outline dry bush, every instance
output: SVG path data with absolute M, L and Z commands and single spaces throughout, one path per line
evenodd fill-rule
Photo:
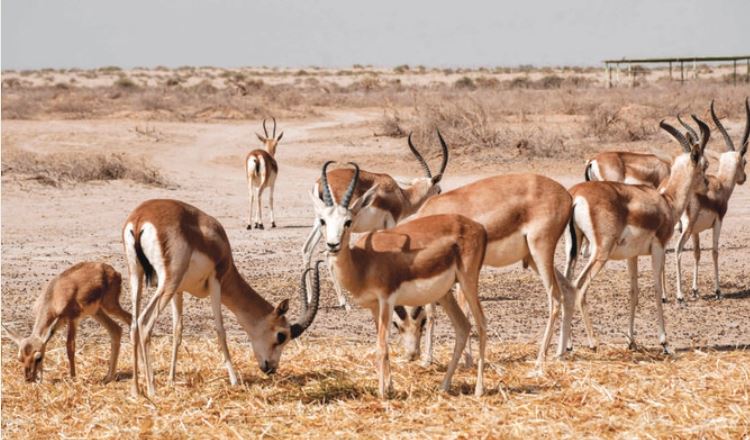
M 406 136 L 407 132 L 404 126 L 404 122 L 397 111 L 386 111 L 383 112 L 383 116 L 379 120 L 374 135 L 379 136 L 395 137 L 396 138 Z
M 96 153 L 92 154 L 70 153 L 62 153 L 40 154 L 17 148 L 5 148 L 3 152 L 2 165 L 2 175 L 15 174 L 28 176 L 42 183 L 58 187 L 67 183 L 72 184 L 92 181 L 128 179 L 151 186 L 164 187 L 172 186 L 161 174 L 158 169 L 152 166 L 144 158 L 136 159 L 124 154 L 114 153 L 110 154 Z

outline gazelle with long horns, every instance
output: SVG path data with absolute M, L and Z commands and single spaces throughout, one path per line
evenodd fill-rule
M 576 303 L 581 313 L 588 337 L 589 347 L 595 350 L 596 344 L 586 301 L 586 294 L 591 282 L 609 260 L 626 259 L 631 282 L 628 337 L 631 347 L 635 347 L 634 334 L 634 320 L 638 297 L 637 274 L 637 257 L 643 255 L 650 255 L 655 283 L 657 320 L 659 328 L 659 341 L 666 353 L 670 353 L 665 328 L 662 306 L 663 277 L 665 250 L 668 242 L 692 192 L 697 188 L 706 188 L 704 175 L 706 164 L 703 153 L 710 136 L 709 126 L 692 115 L 700 127 L 702 137 L 700 143 L 692 143 L 675 128 L 661 120 L 660 127 L 678 140 L 684 152 L 674 159 L 668 180 L 657 189 L 644 185 L 630 185 L 619 182 L 598 181 L 581 183 L 571 188 L 570 193 L 573 198 L 573 213 L 570 226 L 565 235 L 568 248 L 565 275 L 570 278 L 578 253 L 569 251 L 571 243 L 580 243 L 583 235 L 590 242 L 592 256 L 574 283 L 576 290 Z
M 411 133 L 408 138 L 408 146 L 424 171 L 425 176 L 413 179 L 409 184 L 402 187 L 394 178 L 387 174 L 370 172 L 363 170 L 359 171 L 353 197 L 358 198 L 373 187 L 378 187 L 370 204 L 352 212 L 353 216 L 351 228 L 352 233 L 363 233 L 393 227 L 401 220 L 413 214 L 432 196 L 442 192 L 439 184 L 444 174 L 449 159 L 448 146 L 438 130 L 438 137 L 442 151 L 442 161 L 438 172 L 434 173 L 413 143 Z M 328 171 L 327 180 L 331 195 L 337 201 L 342 199 L 354 174 L 353 170 L 347 167 Z M 320 220 L 316 217 L 314 224 L 302 249 L 304 266 L 309 267 L 314 250 L 322 236 Z M 346 299 L 336 277 L 331 274 L 340 306 L 349 307 Z M 320 178 L 316 184 L 318 194 L 321 199 L 324 194 Z
M 275 229 L 274 196 L 275 181 L 278 174 L 278 164 L 275 158 L 276 149 L 283 136 L 283 131 L 276 137 L 277 123 L 273 117 L 273 130 L 270 137 L 266 127 L 266 119 L 263 120 L 264 137 L 256 133 L 257 138 L 264 144 L 265 149 L 257 149 L 248 153 L 245 159 L 245 166 L 249 197 L 249 212 L 247 229 L 264 229 L 262 214 L 262 194 L 265 189 L 269 189 L 269 206 L 271 213 L 271 227 Z M 254 208 L 257 203 L 257 209 L 254 214 Z
M 708 186 L 706 193 L 694 192 L 689 199 L 686 209 L 681 218 L 681 233 L 676 249 L 677 279 L 677 289 L 676 296 L 678 301 L 684 301 L 681 273 L 681 254 L 688 237 L 692 236 L 694 260 L 692 290 L 694 297 L 698 295 L 697 279 L 699 259 L 701 253 L 699 235 L 703 230 L 712 229 L 713 233 L 713 242 L 712 255 L 714 270 L 714 292 L 717 299 L 721 297 L 718 260 L 719 256 L 719 241 L 723 220 L 728 208 L 728 203 L 736 184 L 743 185 L 747 177 L 745 172 L 746 156 L 750 134 L 750 103 L 747 97 L 745 101 L 746 119 L 745 129 L 737 151 L 730 136 L 716 114 L 713 99 L 710 105 L 710 112 L 714 123 L 725 141 L 726 149 L 719 157 L 719 164 L 718 175 L 707 175 Z M 683 124 L 691 138 L 697 138 L 697 134 L 689 125 Z
M 227 346 L 221 308 L 222 304 L 235 314 L 238 322 L 250 338 L 255 356 L 261 370 L 268 375 L 276 371 L 283 350 L 289 340 L 299 337 L 313 323 L 318 307 L 319 288 L 317 269 L 310 303 L 307 307 L 305 275 L 308 271 L 303 272 L 302 286 L 303 312 L 300 321 L 290 324 L 285 317 L 290 303 L 286 298 L 275 307 L 258 294 L 239 273 L 233 260 L 231 248 L 225 230 L 217 220 L 191 205 L 175 200 L 154 199 L 142 203 L 128 216 L 123 229 L 123 239 L 130 277 L 133 314 L 130 337 L 134 345 L 133 392 L 138 393 L 139 358 L 144 362 L 148 393 L 154 395 L 154 379 L 149 349 L 151 333 L 156 319 L 166 304 L 172 301 L 174 318 L 174 341 L 170 376 L 173 376 L 181 337 L 182 323 L 182 292 L 188 292 L 198 298 L 209 298 L 224 362 L 232 385 L 237 384 L 237 378 Z M 156 282 L 156 291 L 144 309 L 139 310 L 145 278 L 146 285 Z
M 388 339 L 394 307 L 398 305 L 418 306 L 438 302 L 443 306 L 455 329 L 456 337 L 453 354 L 441 387 L 447 391 L 469 334 L 469 323 L 449 292 L 455 282 L 459 283 L 475 319 L 479 335 L 479 357 L 475 395 L 481 395 L 483 391 L 484 354 L 486 343 L 486 326 L 477 291 L 479 273 L 485 253 L 486 233 L 481 225 L 465 217 L 457 215 L 445 215 L 424 217 L 403 223 L 393 228 L 371 232 L 361 237 L 351 249 L 350 242 L 354 213 L 370 205 L 375 198 L 377 186 L 371 187 L 350 206 L 359 178 L 359 168 L 353 163 L 354 173 L 338 204 L 334 201 L 326 174 L 330 161 L 323 166 L 320 181 L 323 191 L 323 200 L 319 198 L 317 191 L 314 187 L 310 194 L 325 237 L 329 261 L 339 282 L 351 293 L 355 303 L 370 309 L 376 322 L 378 341 L 379 392 L 382 398 L 392 389 L 388 348 Z

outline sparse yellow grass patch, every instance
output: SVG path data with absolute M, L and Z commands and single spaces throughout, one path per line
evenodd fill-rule
M 449 355 L 450 344 L 441 344 L 436 357 L 439 362 L 427 368 L 394 360 L 393 377 L 396 395 L 384 402 L 377 397 L 374 345 L 339 338 L 305 339 L 288 347 L 277 375 L 269 378 L 259 372 L 247 343 L 232 343 L 235 363 L 244 378 L 244 385 L 231 388 L 213 337 L 186 338 L 178 367 L 178 384 L 173 388 L 166 384 L 171 338 L 159 336 L 154 343 L 158 395 L 152 400 L 130 396 L 130 378 L 106 385 L 99 383 L 105 373 L 109 346 L 107 342 L 82 344 L 78 358 L 79 379 L 69 380 L 64 349 L 56 339 L 47 357 L 44 384 L 25 384 L 10 344 L 3 345 L 2 429 L 5 438 L 79 437 L 207 438 L 303 437 L 308 438 L 382 438 L 573 437 L 609 438 L 696 437 L 739 438 L 750 433 L 750 353 L 743 351 L 680 352 L 675 359 L 648 352 L 631 352 L 619 348 L 605 347 L 595 354 L 582 349 L 569 360 L 549 362 L 545 377 L 529 377 L 536 349 L 534 345 L 490 343 L 485 397 L 473 398 L 475 370 L 458 370 L 450 395 L 438 391 Z M 130 375 L 131 346 L 125 343 L 120 362 L 121 376 Z

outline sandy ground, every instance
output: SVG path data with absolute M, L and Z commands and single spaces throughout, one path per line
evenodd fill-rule
M 148 123 L 158 133 L 159 141 L 135 133 L 135 122 L 124 120 L 88 121 L 2 121 L 3 146 L 18 146 L 39 152 L 70 151 L 90 152 L 109 151 L 149 156 L 178 187 L 162 190 L 125 181 L 79 184 L 58 189 L 10 176 L 3 176 L 2 207 L 2 321 L 25 333 L 31 326 L 30 306 L 47 281 L 73 263 L 85 260 L 104 260 L 126 274 L 120 234 L 123 221 L 140 202 L 152 198 L 174 198 L 188 202 L 218 218 L 227 230 L 239 269 L 262 295 L 274 302 L 291 296 L 294 305 L 301 266 L 300 251 L 314 216 L 306 194 L 325 159 L 355 160 L 365 169 L 390 172 L 404 178 L 418 175 L 419 166 L 408 154 L 404 139 L 373 137 L 369 123 L 382 113 L 377 110 L 331 112 L 315 120 L 279 121 L 285 134 L 277 156 L 281 168 L 276 190 L 276 229 L 246 231 L 248 199 L 242 164 L 244 153 L 258 145 L 253 132 L 261 126 L 244 123 Z M 750 343 L 750 271 L 748 247 L 750 236 L 750 186 L 736 187 L 721 235 L 721 285 L 726 299 L 717 302 L 707 298 L 712 292 L 710 234 L 704 233 L 699 283 L 702 298 L 679 307 L 673 300 L 665 307 L 668 334 L 675 349 L 699 346 L 725 347 Z M 492 345 L 507 343 L 536 343 L 541 335 L 547 310 L 546 299 L 537 276 L 519 264 L 505 269 L 484 269 L 480 283 L 480 292 L 488 319 Z M 613 261 L 592 285 L 589 295 L 595 329 L 602 342 L 622 348 L 625 344 L 628 287 L 625 263 Z M 369 312 L 356 308 L 349 312 L 333 307 L 337 300 L 328 281 L 323 285 L 321 310 L 309 333 L 319 339 L 332 335 L 374 344 L 374 328 Z M 654 349 L 658 347 L 650 261 L 642 257 L 640 264 L 641 301 L 637 313 L 638 342 Z M 188 297 L 186 304 L 185 335 L 215 337 L 208 303 Z M 569 186 L 581 180 L 582 165 L 544 162 L 525 167 L 552 177 Z M 487 163 L 480 173 L 467 174 L 449 164 L 444 189 L 453 188 L 487 175 L 507 171 L 507 167 Z M 249 343 L 232 316 L 226 319 L 235 355 L 249 356 Z M 79 341 L 106 341 L 105 332 L 89 319 L 79 334 Z M 667 267 L 670 299 L 675 287 L 674 253 L 669 253 Z M 447 344 L 452 331 L 444 318 L 438 326 L 440 344 Z M 168 335 L 171 322 L 167 313 L 159 319 L 156 335 Z M 692 270 L 692 253 L 689 249 L 683 257 L 686 285 Z M 10 342 L 3 340 L 3 362 L 13 362 Z M 583 327 L 576 315 L 573 328 L 578 342 L 582 341 Z M 122 301 L 129 308 L 129 292 L 123 292 Z M 558 250 L 558 267 L 562 266 L 562 249 Z M 122 355 L 131 355 L 128 342 Z M 265 208 L 266 227 L 271 225 Z

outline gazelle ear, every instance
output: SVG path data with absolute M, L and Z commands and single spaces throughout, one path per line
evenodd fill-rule
M 258 139 L 263 143 L 267 142 L 266 141 L 266 139 L 262 136 L 256 132 L 257 133 L 255 133 Z
M 283 130 L 279 135 L 276 140 L 276 142 L 279 142 L 282 138 L 284 134 Z
M 59 317 L 56 317 L 49 326 L 46 333 L 42 339 L 45 345 L 51 338 L 54 334 L 57 325 L 60 319 Z
M 318 184 L 314 184 L 309 194 L 309 196 L 313 203 L 316 213 L 322 211 L 326 206 L 324 201 L 320 198 L 318 190 Z
M 22 339 L 22 337 L 12 330 L 3 324 L 2 327 L 5 331 L 6 335 L 18 346 L 20 346 L 20 343 Z
M 378 184 L 374 185 L 353 203 L 350 209 L 354 213 L 356 213 L 363 208 L 371 204 L 374 200 L 378 189 Z
M 287 298 L 281 301 L 278 305 L 275 310 L 276 315 L 280 317 L 285 315 L 287 312 L 289 308 L 289 299 Z

